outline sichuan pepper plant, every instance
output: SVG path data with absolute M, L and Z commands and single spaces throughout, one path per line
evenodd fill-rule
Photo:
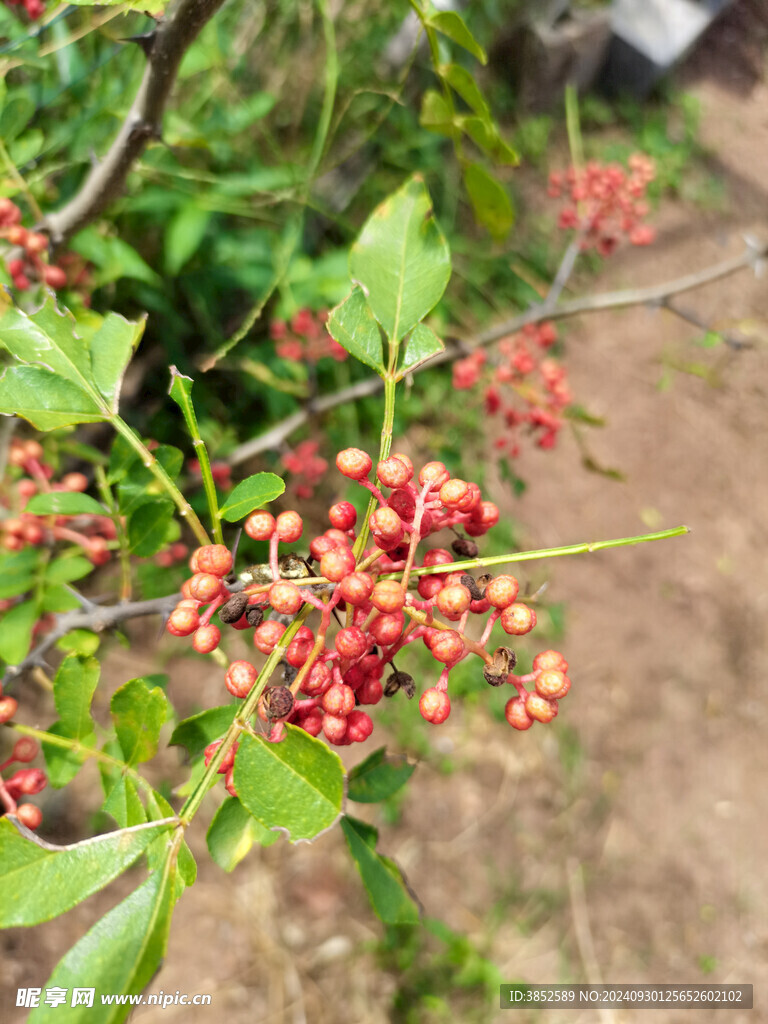
M 392 449 L 396 392 L 404 377 L 443 351 L 443 343 L 425 320 L 442 296 L 450 276 L 450 254 L 421 178 L 413 177 L 374 211 L 350 252 L 351 292 L 329 315 L 325 326 L 336 344 L 383 379 L 380 450 L 374 455 L 351 445 L 336 454 L 337 484 L 350 481 L 367 492 L 363 515 L 344 499 L 330 505 L 326 532 L 307 539 L 300 507 L 270 512 L 285 483 L 271 472 L 250 476 L 220 498 L 192 401 L 193 381 L 172 369 L 170 393 L 187 426 L 204 490 L 211 535 L 177 484 L 184 456 L 178 449 L 147 444 L 119 416 L 120 384 L 143 327 L 112 314 L 79 322 L 49 294 L 37 313 L 10 306 L 0 320 L 0 339 L 12 362 L 0 380 L 0 411 L 22 417 L 54 439 L 76 424 L 105 422 L 118 433 L 108 460 L 93 456 L 99 498 L 85 494 L 79 478 L 55 488 L 41 461 L 43 452 L 26 441 L 11 448 L 20 525 L 8 530 L 4 594 L 10 605 L 0 627 L 15 615 L 28 624 L 5 674 L 6 691 L 0 698 L 0 734 L 12 747 L 0 770 L 0 876 L 3 888 L 0 920 L 4 926 L 33 925 L 65 913 L 143 858 L 148 877 L 88 932 L 59 962 L 46 986 L 68 989 L 84 982 L 104 992 L 135 994 L 142 990 L 162 963 L 175 903 L 195 880 L 196 865 L 185 838 L 205 800 L 219 803 L 207 833 L 208 851 L 228 871 L 255 845 L 313 840 L 338 823 L 377 915 L 389 925 L 416 923 L 420 912 L 394 863 L 376 851 L 377 830 L 349 812 L 350 803 L 385 800 L 406 782 L 414 767 L 379 748 L 348 774 L 335 747 L 371 741 L 377 703 L 413 699 L 414 712 L 436 727 L 451 714 L 450 673 L 464 659 L 474 663 L 515 731 L 554 720 L 571 685 L 566 654 L 548 649 L 537 651 L 531 673 L 515 674 L 517 643 L 537 626 L 535 606 L 521 598 L 515 563 L 679 535 L 685 527 L 658 534 L 483 558 L 479 548 L 499 519 L 499 510 L 472 481 L 457 478 L 437 459 L 414 466 L 409 457 Z M 98 631 L 153 610 L 167 615 L 167 631 L 207 656 L 221 680 L 221 704 L 179 721 L 158 676 L 130 679 L 111 694 L 109 725 L 92 715 L 92 700 L 100 682 Z M 46 821 L 30 795 L 68 784 L 88 761 L 96 762 L 113 831 L 60 848 L 40 840 Z M 84 558 L 59 544 L 85 550 L 98 538 L 120 559 L 123 601 L 102 608 L 71 588 L 62 591 L 76 604 L 56 612 L 42 637 L 33 637 L 35 625 L 51 608 L 50 594 L 83 576 Z M 179 542 L 176 519 L 197 539 L 180 592 L 147 601 L 130 600 L 131 555 L 156 555 Z M 45 729 L 25 723 L 26 670 L 42 664 L 55 645 L 66 652 L 53 679 L 51 722 Z M 172 721 L 170 741 L 191 761 L 188 776 L 171 803 L 143 774 Z M 266 561 L 242 565 L 235 550 L 240 524 L 248 537 L 265 545 Z M 407 671 L 411 644 L 426 646 L 435 667 L 431 677 L 416 679 Z M 70 1008 L 68 1020 L 120 1020 L 130 1007 Z M 253 656 L 230 658 L 226 651 L 238 631 L 251 640 Z M 98 524 L 89 537 L 81 540 L 72 519 Z M 57 1008 L 39 1005 L 28 1019 L 46 1020 Z M 497 620 L 506 636 L 502 646 L 490 642 Z

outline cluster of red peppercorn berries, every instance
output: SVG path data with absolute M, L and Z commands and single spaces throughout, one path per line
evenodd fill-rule
M 37 794 L 47 785 L 48 780 L 44 771 L 37 768 L 22 767 L 7 779 L 0 776 L 0 815 L 13 814 L 30 829 L 37 829 L 42 822 L 42 813 L 38 807 L 31 803 L 18 803 L 19 799 Z M 30 737 L 20 737 L 16 742 L 8 759 L 0 765 L 0 774 L 14 764 L 27 765 L 38 755 L 39 747 L 35 740 Z M 17 703 L 14 698 L 2 695 L 2 688 L 0 685 L 0 724 L 12 721 L 17 709 Z
M 502 340 L 498 347 L 499 359 L 490 367 L 485 350 L 480 348 L 455 363 L 453 369 L 453 386 L 458 390 L 469 390 L 483 382 L 485 410 L 488 415 L 500 417 L 505 425 L 503 433 L 495 442 L 496 449 L 511 457 L 519 455 L 521 438 L 526 434 L 534 437 L 537 445 L 544 449 L 553 447 L 563 423 L 563 411 L 573 400 L 568 386 L 566 370 L 558 360 L 546 354 L 558 337 L 554 323 L 547 321 L 539 324 L 528 324 L 517 334 Z
M 304 500 L 313 496 L 316 487 L 325 474 L 328 467 L 328 462 L 318 454 L 319 448 L 319 442 L 312 440 L 306 440 L 299 443 L 295 449 L 284 454 L 281 459 L 283 466 L 292 476 L 290 488 L 297 499 Z
M 45 10 L 45 6 L 42 0 L 4 0 L 5 4 L 10 7 L 19 6 L 23 6 L 27 14 L 31 20 L 36 20 L 41 17 Z
M 583 250 L 594 248 L 602 256 L 610 255 L 624 236 L 634 245 L 649 245 L 655 240 L 655 229 L 642 222 L 650 210 L 645 198 L 647 188 L 655 176 L 654 160 L 645 154 L 635 153 L 628 160 L 628 171 L 617 163 L 603 164 L 592 161 L 579 171 L 572 167 L 566 173 L 552 172 L 549 177 L 548 194 L 554 198 L 568 197 L 569 202 L 561 211 L 558 223 L 560 228 L 576 230 L 583 235 L 581 246 Z
M 306 308 L 298 311 L 289 322 L 277 319 L 270 321 L 270 335 L 274 342 L 277 355 L 289 361 L 315 363 L 325 357 L 330 357 L 337 361 L 344 361 L 348 356 L 347 351 L 327 333 L 324 326 L 328 316 L 328 311 L 324 309 L 316 313 Z
M 231 577 L 232 556 L 223 544 L 197 548 L 190 563 L 194 574 L 182 587 L 183 598 L 169 618 L 168 630 L 176 636 L 192 636 L 194 649 L 208 653 L 218 645 L 222 632 L 210 621 L 214 613 L 238 630 L 252 628 L 254 646 L 265 656 L 281 646 L 288 622 L 316 608 L 321 619 L 313 628 L 304 621 L 283 649 L 283 684 L 269 686 L 262 695 L 258 714 L 270 727 L 270 740 L 279 741 L 286 721 L 339 745 L 365 741 L 374 728 L 366 709 L 402 689 L 410 699 L 415 693 L 414 679 L 394 667 L 394 659 L 409 644 L 421 640 L 442 668 L 437 682 L 422 693 L 418 705 L 424 719 L 438 725 L 450 714 L 449 673 L 460 661 L 471 655 L 481 658 L 485 680 L 492 685 L 513 684 L 519 695 L 508 704 L 508 719 L 515 728 L 528 728 L 533 721 L 549 722 L 557 713 L 557 702 L 571 688 L 563 655 L 552 651 L 539 653 L 529 676 L 514 676 L 515 653 L 507 647 L 486 650 L 496 620 L 509 636 L 524 636 L 536 626 L 536 610 L 518 599 L 519 583 L 512 575 L 474 577 L 452 567 L 456 555 L 475 558 L 478 546 L 470 538 L 482 536 L 498 522 L 499 512 L 474 483 L 451 477 L 443 462 L 426 462 L 417 475 L 408 456 L 396 453 L 376 465 L 376 482 L 371 482 L 372 458 L 359 448 L 340 451 L 335 462 L 342 474 L 367 489 L 376 500 L 366 524 L 374 546 L 356 555 L 357 509 L 344 500 L 329 508 L 330 528 L 309 542 L 310 558 L 320 564 L 314 577 L 305 561 L 294 554 L 280 555 L 280 543 L 297 543 L 304 528 L 298 512 L 288 510 L 275 517 L 265 509 L 250 513 L 243 525 L 248 537 L 269 543 L 269 562 Z M 231 695 L 245 699 L 258 679 L 258 669 L 243 658 L 229 663 L 224 682 Z M 443 529 L 465 532 L 453 542 L 453 554 L 442 547 L 420 551 L 421 542 Z M 469 636 L 467 626 L 470 616 L 487 617 L 478 640 Z M 227 776 L 231 793 L 231 750 L 218 769 Z M 340 627 L 331 638 L 332 615 L 344 616 Z M 217 751 L 219 740 L 206 750 L 207 764 Z M 421 574 L 423 568 L 440 568 L 438 573 Z
M 66 473 L 58 480 L 54 480 L 54 467 L 43 460 L 43 448 L 37 441 L 13 439 L 9 449 L 8 464 L 9 469 L 0 491 L 0 506 L 4 514 L 0 521 L 0 543 L 6 550 L 17 551 L 29 545 L 37 546 L 62 541 L 77 544 L 94 565 L 102 565 L 111 558 L 110 544 L 116 539 L 115 523 L 108 516 L 90 515 L 43 517 L 24 512 L 24 508 L 31 497 L 39 492 L 82 492 L 88 487 L 88 481 L 84 474 L 77 472 Z
M 41 282 L 56 290 L 65 287 L 68 282 L 66 270 L 60 266 L 47 263 L 43 257 L 47 256 L 49 243 L 47 235 L 29 230 L 21 224 L 22 214 L 20 208 L 8 198 L 0 198 L 0 238 L 5 239 L 11 249 L 5 254 L 5 262 L 14 286 L 20 291 L 29 289 L 34 282 Z M 27 4 L 34 4 L 38 0 L 26 0 Z

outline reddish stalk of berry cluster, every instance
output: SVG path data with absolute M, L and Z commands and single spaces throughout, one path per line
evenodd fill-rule
M 270 335 L 274 342 L 277 355 L 289 361 L 315 363 L 324 357 L 330 357 L 337 361 L 345 361 L 348 356 L 347 351 L 329 335 L 324 326 L 328 316 L 328 311 L 324 309 L 315 313 L 306 308 L 298 311 L 289 322 L 278 319 L 272 320 L 270 324 Z
M 563 423 L 563 411 L 573 400 L 567 381 L 566 370 L 558 360 L 546 354 L 557 339 L 557 330 L 552 322 L 543 322 L 539 324 L 528 324 L 517 334 L 501 340 L 498 347 L 499 359 L 496 364 L 486 370 L 487 355 L 485 350 L 479 348 L 469 356 L 455 363 L 453 369 L 453 387 L 458 390 L 469 390 L 483 382 L 485 411 L 490 416 L 499 416 L 504 422 L 503 434 L 495 443 L 496 449 L 511 457 L 519 455 L 522 437 L 527 434 L 534 437 L 537 445 L 546 449 L 554 446 Z
M 616 163 L 604 164 L 592 160 L 582 169 L 570 168 L 566 173 L 552 172 L 549 178 L 548 195 L 554 198 L 566 197 L 569 201 L 561 211 L 558 223 L 560 228 L 576 231 L 581 237 L 582 250 L 593 248 L 602 256 L 608 256 L 614 251 L 622 238 L 627 238 L 634 245 L 649 245 L 656 239 L 654 229 L 643 222 L 649 211 L 645 197 L 647 188 L 655 176 L 655 163 L 647 154 L 635 153 L 628 160 L 628 171 Z
M 38 828 L 42 821 L 42 813 L 36 805 L 29 803 L 18 803 L 20 798 L 35 795 L 44 789 L 48 781 L 45 771 L 35 768 L 20 768 L 7 778 L 0 777 L 0 815 L 13 814 L 27 827 L 34 830 Z M 16 742 L 10 755 L 0 766 L 0 773 L 4 772 L 14 764 L 29 764 L 39 753 L 38 743 L 30 737 L 21 737 Z M 2 695 L 2 686 L 0 686 L 0 724 L 12 721 L 18 706 L 14 698 Z
M 516 730 L 553 719 L 570 687 L 565 659 L 555 650 L 537 654 L 530 675 L 514 675 L 515 653 L 507 647 L 486 650 L 496 620 L 509 636 L 524 636 L 536 626 L 536 610 L 518 599 L 519 583 L 512 575 L 478 578 L 451 569 L 455 556 L 444 548 L 421 549 L 424 540 L 446 529 L 467 534 L 454 541 L 454 549 L 464 555 L 476 556 L 477 547 L 470 538 L 483 536 L 498 522 L 499 512 L 474 483 L 451 477 L 443 462 L 427 462 L 417 474 L 407 455 L 395 454 L 377 464 L 375 483 L 370 478 L 373 462 L 368 454 L 352 447 L 337 454 L 337 469 L 371 493 L 376 501 L 367 524 L 374 544 L 357 559 L 353 551 L 358 515 L 352 503 L 340 501 L 329 508 L 330 528 L 309 542 L 310 558 L 320 564 L 317 577 L 293 572 L 292 556 L 279 557 L 280 543 L 296 543 L 303 534 L 302 518 L 293 510 L 275 516 L 263 509 L 250 514 L 243 525 L 249 537 L 269 543 L 269 563 L 258 570 L 272 582 L 257 582 L 238 591 L 231 576 L 233 557 L 224 545 L 208 545 L 194 551 L 190 564 L 194 574 L 182 587 L 183 598 L 168 619 L 168 631 L 177 636 L 192 636 L 195 650 L 209 652 L 219 645 L 221 630 L 211 620 L 214 613 L 235 629 L 253 629 L 254 647 L 267 656 L 283 642 L 287 622 L 316 608 L 320 621 L 311 627 L 303 621 L 284 649 L 284 685 L 272 685 L 263 692 L 258 715 L 270 726 L 269 739 L 280 741 L 286 721 L 339 746 L 366 740 L 374 729 L 368 709 L 402 688 L 410 699 L 416 690 L 412 677 L 394 668 L 394 660 L 411 642 L 423 643 L 441 668 L 436 683 L 423 691 L 418 704 L 423 717 L 435 725 L 444 722 L 450 713 L 449 676 L 454 667 L 469 656 L 479 657 L 485 679 L 492 685 L 512 684 L 518 694 L 507 703 L 507 719 Z M 258 669 L 248 660 L 236 660 L 229 665 L 224 682 L 231 695 L 245 699 L 258 680 Z M 467 624 L 472 616 L 486 619 L 479 641 L 470 637 Z M 415 578 L 417 567 L 445 566 L 445 572 Z M 229 751 L 220 768 L 233 792 Z M 343 625 L 331 635 L 333 615 L 343 615 Z M 218 748 L 218 741 L 206 751 L 207 764 Z
M 7 480 L 0 496 L 0 504 L 7 514 L 0 521 L 0 543 L 6 550 L 17 551 L 29 545 L 51 544 L 57 540 L 77 544 L 95 565 L 103 564 L 110 559 L 109 545 L 116 539 L 115 523 L 107 516 L 92 515 L 43 517 L 24 512 L 24 508 L 32 496 L 38 493 L 61 492 L 84 492 L 89 483 L 84 474 L 77 472 L 69 473 L 54 481 L 54 468 L 43 460 L 43 450 L 38 441 L 13 439 L 9 450 L 8 461 L 11 471 L 11 479 Z

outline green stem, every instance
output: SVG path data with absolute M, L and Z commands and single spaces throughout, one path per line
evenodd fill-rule
M 127 441 L 140 457 L 143 464 L 160 483 L 179 510 L 180 514 L 188 523 L 200 545 L 206 545 L 211 542 L 195 511 L 176 486 L 166 471 L 152 453 L 135 433 L 119 415 L 112 415 L 108 418 L 113 428 Z
M 314 609 L 312 605 L 307 604 L 288 627 L 281 638 L 279 643 L 268 657 L 252 689 L 241 705 L 239 710 L 220 745 L 195 789 L 190 795 L 179 813 L 180 822 L 183 828 L 187 827 L 199 808 L 224 758 L 241 733 L 247 728 L 248 722 L 257 709 L 260 698 L 272 674 L 283 656 L 288 645 L 304 621 Z
M 130 776 L 135 783 L 140 786 L 148 793 L 153 793 L 153 787 L 137 772 L 129 767 L 123 762 L 97 749 L 86 746 L 76 740 L 54 734 L 15 722 L 8 725 L 14 732 L 35 738 L 41 743 L 66 749 L 87 759 L 94 759 L 118 770 L 124 775 Z
M 95 467 L 95 478 L 103 503 L 107 506 L 111 518 L 115 526 L 116 534 L 119 547 L 119 557 L 121 569 L 121 583 L 120 598 L 121 602 L 131 601 L 132 591 L 131 564 L 130 559 L 130 548 L 127 534 L 120 515 L 118 506 L 115 501 L 103 467 L 99 465 Z
M 379 462 L 387 458 L 391 449 L 394 422 L 396 382 L 394 376 L 395 372 L 393 368 L 384 378 L 384 390 L 385 406 L 380 441 Z M 371 495 L 366 511 L 362 528 L 353 548 L 353 553 L 357 562 L 361 558 L 366 546 L 369 534 L 369 519 L 376 506 L 376 499 Z M 395 350 L 395 366 L 397 355 L 397 346 L 392 344 L 391 348 Z
M 654 533 L 602 541 L 580 543 L 554 548 L 529 551 L 473 559 L 436 566 L 416 568 L 411 571 L 411 576 L 421 576 L 481 568 L 531 560 L 594 552 L 647 542 L 674 538 L 691 532 L 685 525 Z M 394 573 L 380 576 L 380 579 L 398 579 L 400 574 Z
M 206 446 L 201 436 L 197 419 L 191 397 L 192 381 L 178 372 L 175 366 L 171 366 L 171 394 L 181 410 L 199 462 L 202 480 L 212 524 L 215 543 L 223 544 L 223 535 L 215 483 L 212 475 L 210 459 Z M 185 387 L 183 381 L 189 381 L 189 388 Z

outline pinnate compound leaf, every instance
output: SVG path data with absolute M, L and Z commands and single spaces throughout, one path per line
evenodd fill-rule
M 111 710 L 119 743 L 126 763 L 132 765 L 151 759 L 157 751 L 160 729 L 170 714 L 168 700 L 159 685 L 151 688 L 143 678 L 137 678 L 127 682 L 114 693 L 111 702 Z
M 514 223 L 514 214 L 508 194 L 499 181 L 480 165 L 475 163 L 467 163 L 464 168 L 464 180 L 477 221 L 487 229 L 494 239 L 500 240 L 506 237 Z
M 335 340 L 356 359 L 373 369 L 380 375 L 385 374 L 381 334 L 377 323 L 369 307 L 361 287 L 355 287 L 348 297 L 331 311 L 326 324 L 326 328 Z
M 39 616 L 39 610 L 36 601 L 30 600 L 15 605 L 0 618 L 0 658 L 8 664 L 14 666 L 23 660 L 30 650 L 33 628 Z
M 228 522 L 235 522 L 243 518 L 253 511 L 272 501 L 283 493 L 285 485 L 282 479 L 273 473 L 263 472 L 251 476 L 242 481 L 235 487 L 219 510 L 219 517 L 224 519 Z
M 339 757 L 322 742 L 297 727 L 286 725 L 283 742 L 270 743 L 260 736 L 243 735 L 234 765 L 234 783 L 242 803 L 264 828 L 285 830 L 290 841 L 310 840 L 334 824 L 341 812 L 344 790 L 344 771 Z
M 406 349 L 401 361 L 398 376 L 402 376 L 428 361 L 436 355 L 444 350 L 445 346 L 443 342 L 427 325 L 420 323 L 414 328 L 408 340 Z
M 154 839 L 171 828 L 175 819 L 113 832 L 67 846 L 56 846 L 43 842 L 22 826 L 17 828 L 7 816 L 0 820 L 0 886 L 4 895 L 0 905 L 0 927 L 27 926 L 49 920 L 65 912 L 105 886 L 130 866 Z
M 231 704 L 207 709 L 180 722 L 174 730 L 168 744 L 183 746 L 193 758 L 200 754 L 213 741 L 223 736 L 230 726 L 238 710 L 238 705 Z
M 104 516 L 108 513 L 105 508 L 93 498 L 86 494 L 77 492 L 65 492 L 61 491 L 36 494 L 29 500 L 24 509 L 25 513 L 29 513 L 37 515 L 97 515 Z
M 417 924 L 419 919 L 419 909 L 405 887 L 400 870 L 393 861 L 377 853 L 375 848 L 378 835 L 376 829 L 366 823 L 345 815 L 340 822 L 351 854 L 360 874 L 375 913 L 385 924 L 396 925 Z
M 98 422 L 107 418 L 107 413 L 84 391 L 78 386 L 50 371 L 34 366 L 10 366 L 0 378 L 0 414 L 18 415 L 27 420 L 38 430 L 46 431 L 87 422 Z
M 431 200 L 421 177 L 415 175 L 377 207 L 364 226 L 350 253 L 350 268 L 353 279 L 362 286 L 372 312 L 392 341 L 398 341 L 414 328 L 419 321 L 431 311 L 440 299 L 448 283 L 451 268 L 449 247 L 432 214 Z
M 230 797 L 226 799 L 216 812 L 207 833 L 207 841 L 209 852 L 216 863 L 224 870 L 228 872 L 232 871 L 248 853 L 255 842 L 265 847 L 271 845 L 279 839 L 279 833 L 266 830 L 248 811 L 239 800 Z
M 461 16 L 454 11 L 443 11 L 432 14 L 427 21 L 429 25 L 472 54 L 482 64 L 487 64 L 487 56 L 484 49 L 475 39 Z
M 83 938 L 64 955 L 45 984 L 45 988 L 59 987 L 68 991 L 86 984 L 97 992 L 119 995 L 141 993 L 158 969 L 165 954 L 176 891 L 175 869 L 169 864 L 166 870 L 154 872 L 140 887 L 97 922 Z M 131 1005 L 103 1004 L 97 997 L 92 1007 L 80 1006 L 66 1008 L 66 1024 L 114 1024 L 125 1019 L 131 1011 Z M 60 1008 L 41 1003 L 28 1017 L 29 1024 L 52 1024 L 61 1019 Z
M 409 764 L 404 757 L 391 757 L 387 755 L 386 748 L 382 747 L 375 751 L 350 771 L 348 781 L 348 798 L 357 802 L 369 803 L 378 802 L 386 799 L 399 790 L 408 780 L 415 770 L 415 765 Z

